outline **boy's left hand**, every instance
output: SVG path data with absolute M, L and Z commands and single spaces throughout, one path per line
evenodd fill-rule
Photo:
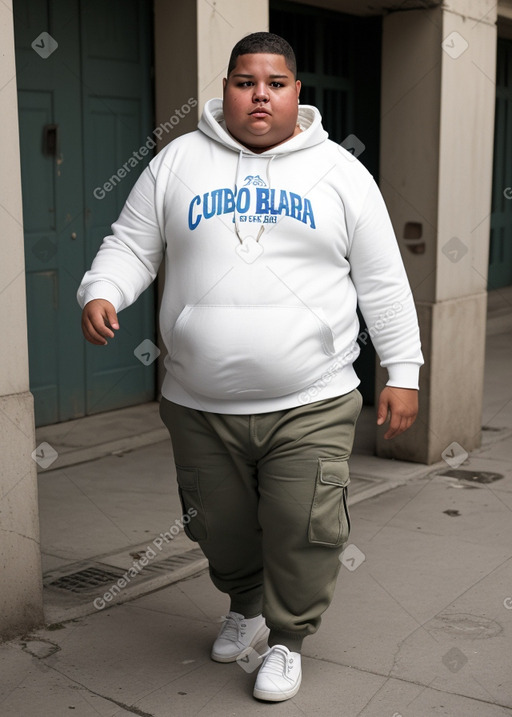
M 382 391 L 379 398 L 377 417 L 377 425 L 381 425 L 389 418 L 389 426 L 384 438 L 388 439 L 396 437 L 408 429 L 415 421 L 418 411 L 418 391 L 415 389 L 409 389 L 386 386 Z

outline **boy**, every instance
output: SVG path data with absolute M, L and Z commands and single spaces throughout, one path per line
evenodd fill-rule
M 372 177 L 353 156 L 327 138 L 317 109 L 300 105 L 294 52 L 284 39 L 262 31 L 242 39 L 232 50 L 222 99 L 207 102 L 197 131 L 176 139 L 154 158 L 135 186 L 79 289 L 84 336 L 94 344 L 105 344 L 119 328 L 117 312 L 131 304 L 154 279 L 163 256 L 166 262 L 166 279 L 160 315 L 161 332 L 168 351 L 160 412 L 172 439 L 180 495 L 184 511 L 196 510 L 186 533 L 200 545 L 208 559 L 213 583 L 230 597 L 230 610 L 212 649 L 211 659 L 229 663 L 247 655 L 267 634 L 269 647 L 257 676 L 254 697 L 278 702 L 295 696 L 301 684 L 301 647 L 304 637 L 315 632 L 331 600 L 350 523 L 347 509 L 348 463 L 361 400 L 352 364 L 358 354 L 356 303 L 360 306 L 390 381 L 380 394 L 377 423 L 389 422 L 386 439 L 400 434 L 414 422 L 417 412 L 418 372 L 422 361 L 416 312 L 393 231 L 382 197 Z

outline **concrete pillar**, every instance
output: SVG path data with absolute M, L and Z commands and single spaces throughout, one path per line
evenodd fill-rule
M 380 185 L 396 231 L 418 309 L 425 362 L 420 381 L 420 415 L 414 427 L 400 438 L 384 442 L 382 429 L 377 435 L 377 453 L 381 456 L 427 463 L 439 462 L 449 445 L 448 457 L 480 446 L 486 314 L 486 296 L 492 177 L 496 48 L 496 4 L 491 0 L 449 0 L 434 9 L 391 13 L 383 21 L 383 56 Z M 377 392 L 385 381 L 385 373 L 378 368 Z
M 164 123 L 192 98 L 198 102 L 191 111 L 173 129 L 164 133 L 158 147 L 159 150 L 175 137 L 195 129 L 204 104 L 209 99 L 222 96 L 222 80 L 225 76 L 230 52 L 234 44 L 245 35 L 260 30 L 268 30 L 268 0 L 241 1 L 237 0 L 217 0 L 213 3 L 200 0 L 185 3 L 181 0 L 154 0 L 155 19 L 155 102 L 156 124 Z
M 31 455 L 35 447 L 33 401 L 29 388 L 26 307 L 25 296 L 24 247 L 14 46 L 12 3 L 8 0 L 0 5 L 0 103 L 2 107 L 2 131 L 0 135 L 0 155 L 2 159 L 0 174 L 0 232 L 4 249 L 0 266 L 0 405 L 0 434 L 2 438 L 2 454 L 0 466 L 0 639 L 8 639 L 43 623 L 41 565 L 40 554 L 36 464 Z

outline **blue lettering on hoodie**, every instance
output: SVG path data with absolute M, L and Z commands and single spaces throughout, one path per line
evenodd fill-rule
M 312 229 L 316 229 L 313 208 L 310 200 L 296 193 L 283 190 L 269 189 L 265 187 L 257 186 L 256 190 L 254 211 L 250 212 L 251 196 L 248 188 L 243 187 L 238 191 L 233 192 L 230 188 L 215 189 L 202 195 L 196 195 L 189 204 L 188 221 L 188 228 L 192 231 L 198 227 L 202 219 L 207 220 L 215 216 L 236 212 L 240 214 L 251 213 L 257 215 L 284 215 L 309 225 Z

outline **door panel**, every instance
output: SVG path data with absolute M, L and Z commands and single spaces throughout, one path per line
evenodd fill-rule
M 31 348 L 30 363 L 31 388 L 39 415 L 45 424 L 56 421 L 58 416 L 58 357 L 57 348 L 59 340 L 57 319 L 58 309 L 58 240 L 55 224 L 55 192 L 53 158 L 41 158 L 36 164 L 32 159 L 41 153 L 41 127 L 52 123 L 52 92 L 19 92 L 19 118 L 20 132 L 25 136 L 21 156 L 21 172 L 28 179 L 24 186 L 24 195 L 31 198 L 29 211 L 24 214 L 26 283 L 27 287 L 27 315 Z
M 150 49 L 151 5 L 143 0 L 104 3 L 86 0 L 14 0 L 14 11 L 26 260 L 30 382 L 35 401 L 36 425 L 43 425 L 103 410 L 109 410 L 155 398 L 155 366 L 144 366 L 133 356 L 133 350 L 143 339 L 155 337 L 154 291 L 147 292 L 138 305 L 120 315 L 121 333 L 107 348 L 89 346 L 82 337 L 80 326 L 80 309 L 76 301 L 76 290 L 104 235 L 108 234 L 137 176 L 150 159 L 149 153 L 101 203 L 92 194 L 97 182 L 104 183 L 145 140 L 151 129 Z M 43 130 L 49 124 L 57 124 L 59 145 L 54 155 L 43 152 Z M 59 44 L 51 54 L 44 56 L 45 40 L 32 44 L 45 31 Z
M 84 353 L 80 331 L 80 309 L 71 299 L 83 268 L 83 256 L 79 247 L 84 238 L 81 163 L 81 89 L 79 77 L 78 19 L 69 3 L 59 0 L 40 2 L 23 0 L 14 2 L 17 78 L 19 97 L 20 150 L 21 160 L 27 294 L 27 315 L 31 390 L 34 396 L 37 426 L 84 414 Z M 58 43 L 58 48 L 48 56 L 42 56 L 31 47 L 42 31 L 48 32 Z M 59 144 L 55 153 L 49 154 L 43 151 L 44 126 L 58 123 Z M 79 240 L 71 239 L 75 233 Z
M 58 343 L 56 339 L 58 332 L 57 310 L 58 306 L 58 276 L 56 271 L 50 269 L 46 271 L 34 271 L 27 274 L 26 284 L 27 288 L 27 310 L 32 346 L 37 345 L 39 348 L 37 356 L 30 355 L 30 370 L 31 388 L 38 411 L 38 415 L 42 425 L 58 422 Z
M 111 233 L 111 223 L 116 220 L 135 181 L 149 161 L 151 154 L 145 147 L 145 157 L 138 152 L 151 132 L 151 90 L 148 78 L 150 62 L 149 24 L 148 3 L 139 0 L 106 2 L 95 0 L 81 5 L 84 126 L 84 174 L 86 217 L 86 265 L 89 266 L 104 236 Z M 153 285 L 134 304 L 119 315 L 120 329 L 107 347 L 86 346 L 86 409 L 88 414 L 154 399 L 155 393 L 155 364 L 145 366 L 134 356 L 134 349 L 145 339 L 156 340 L 155 294 Z M 110 181 L 113 190 L 94 193 Z M 146 27 L 146 32 L 141 32 L 140 27 Z

